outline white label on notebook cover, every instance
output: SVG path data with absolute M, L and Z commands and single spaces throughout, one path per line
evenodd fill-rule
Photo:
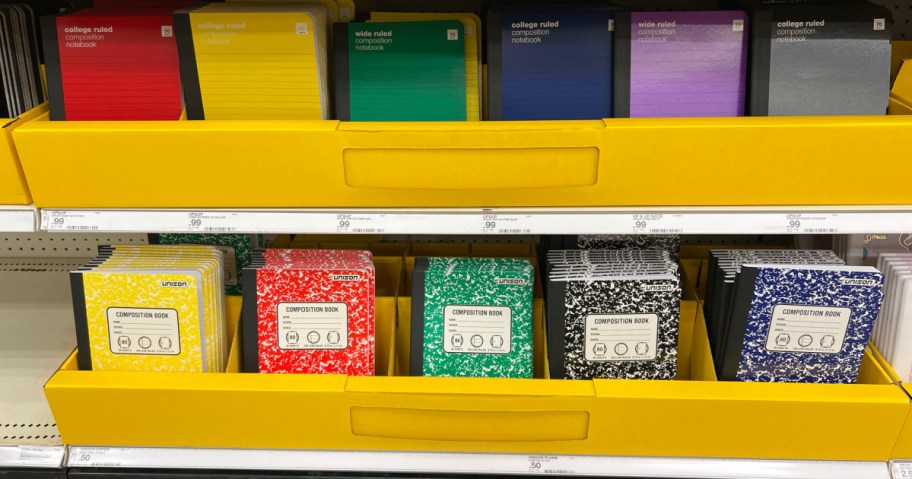
M 286 350 L 340 350 L 348 347 L 348 309 L 346 303 L 308 303 L 291 302 L 277 304 L 277 337 L 279 348 Z
M 238 285 L 237 257 L 235 247 L 224 245 L 220 245 L 216 247 L 223 252 L 224 279 L 224 285 Z
M 157 355 L 177 355 L 181 352 L 178 313 L 175 309 L 151 308 L 130 308 L 112 307 L 107 309 L 107 316 L 110 351 L 115 354 Z M 182 282 L 174 282 L 173 287 L 181 287 Z
M 771 322 L 766 344 L 766 350 L 781 352 L 793 352 L 837 354 L 841 351 L 851 316 L 850 308 L 794 305 L 779 304 L 773 308 Z
M 512 348 L 512 308 L 503 306 L 451 305 L 447 305 L 444 309 L 444 352 L 449 353 L 494 354 L 509 354 Z
M 658 316 L 654 314 L 590 314 L 585 317 L 585 360 L 590 361 L 635 361 L 654 360 L 656 356 L 658 325 Z

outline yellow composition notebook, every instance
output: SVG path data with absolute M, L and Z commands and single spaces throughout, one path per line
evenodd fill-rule
M 191 120 L 240 120 L 263 119 L 311 120 L 330 119 L 331 111 L 328 77 L 327 36 L 328 14 L 325 5 L 314 3 L 307 4 L 239 2 L 235 3 L 218 3 L 177 11 L 174 16 L 187 118 Z
M 113 246 L 100 248 L 99 256 L 80 270 L 71 273 L 71 278 L 78 347 L 77 359 L 80 369 L 102 370 L 194 372 L 223 371 L 227 355 L 224 314 L 224 297 L 221 285 L 221 252 L 216 248 L 190 250 L 184 247 Z
M 481 30 L 481 21 L 479 17 L 471 13 L 424 13 L 402 12 L 371 12 L 370 21 L 377 22 L 424 21 L 435 20 L 458 20 L 464 25 L 464 40 L 465 44 L 467 121 L 481 121 L 481 93 L 482 89 L 481 60 L 482 45 Z

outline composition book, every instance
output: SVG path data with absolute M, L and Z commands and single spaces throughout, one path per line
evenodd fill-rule
M 331 118 L 328 78 L 327 37 L 327 13 L 323 5 L 243 4 L 214 4 L 182 10 L 174 13 L 174 24 L 177 35 L 182 79 L 188 119 L 284 119 L 317 120 Z
M 747 73 L 747 15 L 742 11 L 716 11 L 712 12 L 647 12 L 619 13 L 616 20 L 615 48 L 614 117 L 722 117 L 743 115 L 745 110 L 745 88 Z
M 467 92 L 464 25 L 458 20 L 433 21 L 351 23 L 334 25 L 335 97 L 336 115 L 339 120 L 352 121 L 467 121 Z
M 490 11 L 487 19 L 488 43 L 488 112 L 490 120 L 532 120 L 599 119 L 612 116 L 612 69 L 613 9 L 590 5 L 561 5 L 557 6 L 498 6 Z

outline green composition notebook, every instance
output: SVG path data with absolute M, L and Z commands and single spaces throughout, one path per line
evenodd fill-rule
M 341 23 L 334 25 L 336 115 L 340 121 L 467 121 L 466 58 L 463 23 L 455 20 L 440 21 Z
M 533 373 L 533 291 L 534 269 L 529 260 L 509 258 L 417 258 L 412 278 L 412 304 L 410 353 L 410 374 L 418 376 L 454 376 L 531 378 Z

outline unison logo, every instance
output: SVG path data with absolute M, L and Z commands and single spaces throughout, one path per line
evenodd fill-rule
M 189 283 L 185 281 L 161 281 L 161 286 L 163 287 L 167 287 L 184 288 L 189 287 Z
M 525 285 L 527 284 L 526 280 L 519 278 L 497 278 L 496 280 L 497 284 L 504 285 Z
M 332 275 L 332 280 L 335 281 L 358 281 L 362 280 L 360 275 L 351 274 L 349 275 Z
M 845 286 L 855 286 L 872 287 L 879 284 L 878 280 L 870 279 L 843 278 L 842 278 L 840 283 Z
M 656 292 L 664 292 L 671 291 L 675 290 L 676 286 L 669 284 L 661 284 L 655 285 L 645 284 L 641 286 L 643 291 Z

